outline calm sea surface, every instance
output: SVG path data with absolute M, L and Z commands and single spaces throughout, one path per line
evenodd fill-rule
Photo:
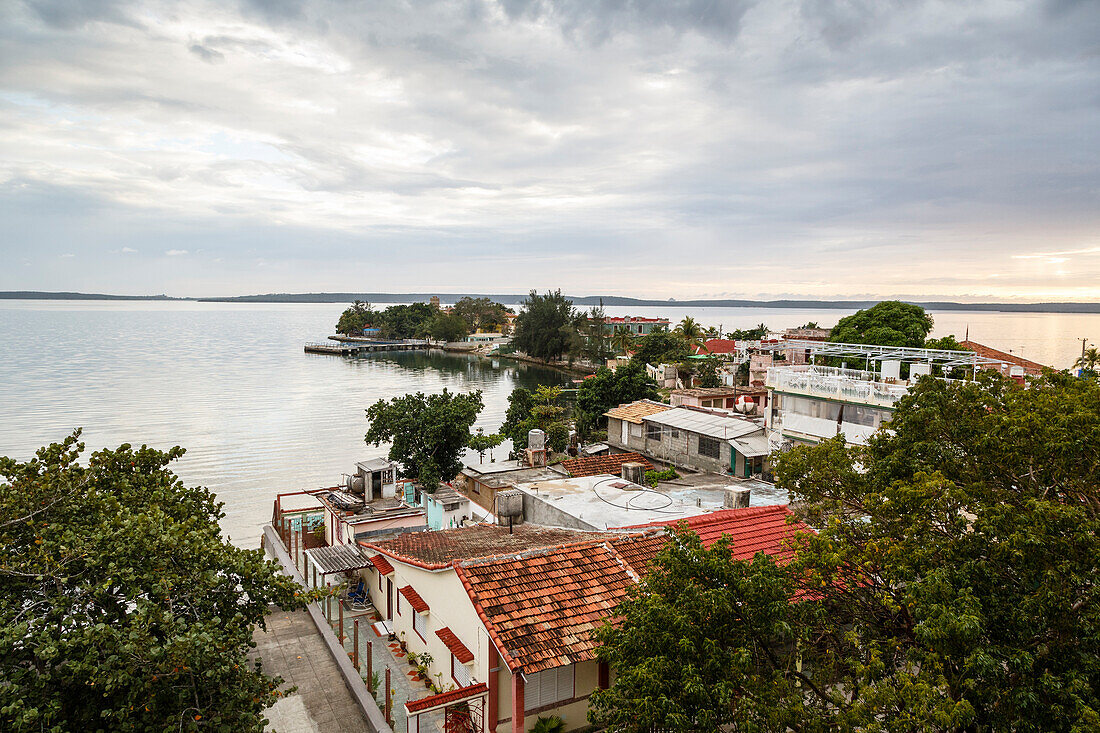
M 222 530 L 236 543 L 255 547 L 275 493 L 333 484 L 359 460 L 386 452 L 362 442 L 366 426 L 363 410 L 375 400 L 415 391 L 482 389 L 485 406 L 477 425 L 494 432 L 501 422 L 514 386 L 566 383 L 569 378 L 557 371 L 437 352 L 378 355 L 356 359 L 304 354 L 303 342 L 325 338 L 345 306 L 337 304 L 227 304 L 97 301 L 0 301 L 0 455 L 28 459 L 38 446 L 61 439 L 75 427 L 82 427 L 89 451 L 126 442 L 164 448 L 179 444 L 189 451 L 175 468 L 186 483 L 210 486 L 227 506 Z M 1081 350 L 1076 336 L 1100 342 L 1100 315 L 1022 314 L 936 312 L 936 335 L 969 331 L 973 339 L 1064 369 Z M 778 329 L 814 321 L 828 327 L 846 313 L 831 310 L 664 308 L 606 308 L 610 315 L 660 315 L 677 321 L 686 315 L 727 330 L 763 323 Z

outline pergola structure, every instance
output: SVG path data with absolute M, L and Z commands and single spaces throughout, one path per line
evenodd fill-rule
M 838 343 L 809 340 L 792 339 L 772 342 L 763 342 L 759 348 L 763 351 L 772 351 L 803 350 L 808 356 L 847 357 L 867 362 L 898 361 L 902 362 L 934 364 L 947 369 L 956 367 L 975 368 L 987 364 L 1000 364 L 997 360 L 980 356 L 972 351 L 931 349 L 907 347 Z
M 355 545 L 346 544 L 314 548 L 305 551 L 308 561 L 305 580 L 310 581 L 310 575 L 312 571 L 312 587 L 316 588 L 327 585 L 326 576 L 336 574 L 347 575 L 354 571 L 368 567 L 373 567 L 371 559 Z

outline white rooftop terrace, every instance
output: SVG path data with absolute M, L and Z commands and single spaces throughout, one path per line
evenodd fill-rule
M 786 499 L 770 484 L 754 480 L 705 482 L 676 486 L 674 482 L 661 484 L 658 490 L 639 486 L 614 475 L 601 475 L 519 484 L 516 488 L 534 499 L 595 529 L 611 529 L 656 521 L 684 519 L 722 509 L 724 505 L 726 488 L 750 488 L 750 506 L 785 503 Z

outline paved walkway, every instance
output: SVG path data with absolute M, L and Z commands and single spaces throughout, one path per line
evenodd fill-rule
M 281 699 L 265 713 L 270 722 L 269 728 L 280 733 L 359 733 L 369 729 L 359 707 L 347 689 L 339 670 L 308 613 L 304 611 L 286 612 L 275 609 L 267 618 L 268 631 L 256 628 L 254 639 L 257 645 L 250 657 L 261 660 L 265 674 L 281 676 L 285 680 L 283 690 L 297 685 L 298 691 Z
M 374 670 L 380 679 L 378 698 L 384 700 L 384 669 L 388 667 L 391 671 L 393 731 L 403 733 L 406 729 L 404 703 L 409 700 L 415 700 L 432 694 L 424 685 L 415 670 L 407 664 L 405 655 L 401 653 L 399 644 L 379 635 L 373 628 L 373 613 L 355 613 L 345 603 L 344 626 L 344 646 L 350 656 L 354 647 L 354 619 L 359 618 L 360 653 L 362 657 L 360 669 L 366 675 L 366 657 L 369 640 Z M 440 711 L 420 716 L 420 730 L 425 733 L 443 730 L 443 715 Z M 338 632 L 339 620 L 335 617 L 332 621 L 334 631 Z

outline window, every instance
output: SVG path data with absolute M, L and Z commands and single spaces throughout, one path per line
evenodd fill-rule
M 698 443 L 698 455 L 715 459 L 720 459 L 721 456 L 720 441 L 716 439 L 705 436 L 699 436 Z
M 574 698 L 574 665 L 567 665 L 562 667 L 555 668 L 527 675 L 524 690 L 525 712 Z
M 629 429 L 631 437 L 641 437 L 643 433 L 642 430 L 642 425 L 636 424 L 631 423 Z
M 451 674 L 457 686 L 461 688 L 472 685 L 474 682 L 466 665 L 462 663 L 452 654 L 451 657 Z
M 662 437 L 662 426 L 650 423 L 646 423 L 646 438 L 649 440 L 653 440 L 660 441 Z
M 378 578 L 378 583 L 379 591 L 383 590 L 383 572 L 379 569 L 377 570 Z
M 420 612 L 413 611 L 413 627 L 416 632 L 421 638 L 421 639 L 426 641 L 426 624 L 423 616 Z
M 401 597 L 402 595 L 399 591 L 396 595 L 396 611 L 398 615 L 401 615 Z

